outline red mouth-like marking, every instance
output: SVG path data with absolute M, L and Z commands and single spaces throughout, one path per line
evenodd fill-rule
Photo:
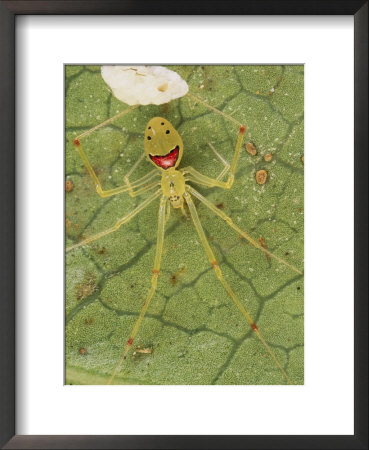
M 179 146 L 177 146 L 167 154 L 162 156 L 160 155 L 149 155 L 152 161 L 160 167 L 164 169 L 166 169 L 174 166 L 178 158 L 179 152 Z

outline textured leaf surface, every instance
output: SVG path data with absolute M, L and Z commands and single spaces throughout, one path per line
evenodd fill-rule
M 303 271 L 303 66 L 177 66 L 173 68 L 189 83 L 190 92 L 247 125 L 245 143 L 252 142 L 258 151 L 254 157 L 243 147 L 234 184 L 229 191 L 192 185 L 234 220 L 236 224 L 273 252 Z M 167 226 L 162 266 L 157 291 L 131 351 L 114 382 L 118 384 L 286 384 L 285 378 L 219 283 L 207 259 L 191 221 L 173 208 Z M 158 209 L 158 199 L 117 231 L 85 247 L 72 250 L 66 254 L 66 384 L 105 384 L 117 364 L 149 288 L 154 258 Z M 261 251 L 254 248 L 203 205 L 195 201 L 203 227 L 226 278 L 258 325 L 261 333 L 295 384 L 303 384 L 303 277 L 270 259 Z M 184 141 L 184 154 L 181 167 L 190 165 L 208 176 L 216 177 L 224 167 L 207 144 L 212 143 L 227 161 L 231 162 L 237 135 L 238 127 L 205 107 L 185 97 L 162 106 L 143 106 L 83 139 L 84 148 L 104 187 L 109 188 L 122 185 L 124 176 L 143 152 L 143 134 L 146 123 L 154 116 L 164 116 L 178 129 Z M 67 66 L 66 71 L 66 179 L 69 183 L 66 195 L 66 247 L 113 225 L 148 196 L 132 198 L 125 193 L 103 200 L 97 195 L 91 179 L 73 145 L 73 138 L 128 107 L 112 96 L 101 77 L 99 66 Z M 144 159 L 130 179 L 138 178 L 152 169 L 151 164 Z M 255 172 L 266 169 L 268 177 L 264 186 L 256 183 Z M 269 152 L 273 156 L 269 162 L 263 159 Z

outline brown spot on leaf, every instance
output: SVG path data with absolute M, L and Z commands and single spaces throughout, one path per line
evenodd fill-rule
M 170 277 L 170 282 L 173 286 L 177 284 L 179 275 L 183 274 L 186 271 L 183 267 L 181 270 L 177 272 L 172 274 Z
M 106 253 L 106 249 L 107 248 L 103 247 L 98 251 L 98 254 L 102 254 L 101 255 Z
M 80 284 L 76 286 L 76 296 L 77 300 L 81 300 L 88 297 L 90 295 L 97 289 L 96 277 L 95 275 L 90 273 L 86 275 L 84 279 Z
M 86 325 L 92 325 L 94 322 L 94 318 L 90 317 L 89 317 L 85 319 L 84 322 Z
M 253 143 L 251 142 L 250 142 L 245 145 L 245 147 L 247 152 L 253 156 L 255 156 L 257 154 L 257 150 Z
M 268 174 L 266 170 L 262 169 L 262 170 L 257 171 L 255 175 L 256 179 L 256 182 L 260 185 L 262 185 L 266 183 Z
M 267 163 L 268 162 L 272 160 L 272 154 L 270 153 L 268 153 L 264 155 L 264 159 Z
M 85 348 L 80 348 L 79 351 L 80 356 L 81 355 L 85 355 L 87 351 Z
M 216 207 L 221 210 L 225 209 L 224 208 L 224 203 L 222 202 L 217 204 L 216 203 Z
M 69 180 L 67 180 L 65 184 L 65 190 L 66 192 L 70 192 L 72 191 L 74 187 L 73 183 Z

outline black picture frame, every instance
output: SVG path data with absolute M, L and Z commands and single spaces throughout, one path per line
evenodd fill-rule
M 204 448 L 251 449 L 368 449 L 368 443 L 368 205 L 368 2 L 364 0 L 290 0 L 208 1 L 188 0 L 184 2 L 165 0 L 147 1 L 141 0 L 32 1 L 0 1 L 0 197 L 1 201 L 0 228 L 1 254 L 0 265 L 0 445 L 7 449 L 94 449 L 98 448 L 123 449 L 151 449 L 155 448 L 186 449 Z M 15 17 L 21 14 L 84 14 L 88 15 L 119 14 L 125 15 L 138 14 L 155 15 L 159 14 L 266 15 L 354 15 L 355 69 L 354 113 L 355 117 L 354 137 L 355 221 L 355 280 L 354 284 L 355 306 L 355 350 L 354 435 L 342 436 L 130 436 L 51 436 L 15 435 L 15 305 L 16 283 L 21 281 L 15 279 L 15 218 L 15 161 Z

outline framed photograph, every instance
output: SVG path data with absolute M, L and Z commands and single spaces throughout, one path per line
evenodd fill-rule
M 4 448 L 333 448 L 367 448 L 367 288 L 366 279 L 367 205 L 367 85 L 367 2 L 320 3 L 319 8 L 303 1 L 305 17 L 289 2 L 268 2 L 221 5 L 163 5 L 167 17 L 157 7 L 123 2 L 1 2 L 1 121 L 4 149 L 1 167 L 5 210 L 2 221 L 2 370 L 1 443 Z

